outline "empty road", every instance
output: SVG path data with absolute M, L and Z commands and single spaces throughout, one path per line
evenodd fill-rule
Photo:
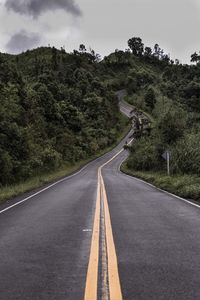
M 119 166 L 129 153 L 122 148 L 126 141 L 131 142 L 130 134 L 112 151 L 89 164 L 79 172 L 54 184 L 17 198 L 0 206 L 0 300 L 94 300 L 98 299 L 109 300 L 137 300 L 184 299 L 190 300 L 200 299 L 200 208 L 196 206 L 158 190 L 143 182 L 120 173 Z

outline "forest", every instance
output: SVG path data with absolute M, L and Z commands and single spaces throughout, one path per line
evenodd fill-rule
M 59 50 L 53 47 L 44 47 L 25 52 L 19 55 L 0 54 L 0 182 L 2 186 L 19 182 L 46 171 L 56 170 L 63 164 L 72 164 L 89 157 L 116 142 L 120 132 L 127 125 L 119 112 L 118 104 L 115 92 L 122 89 L 127 91 L 126 101 L 141 111 L 147 113 L 151 122 L 151 129 L 148 133 L 142 132 L 137 138 L 130 150 L 131 154 L 126 165 L 129 170 L 149 172 L 165 172 L 166 164 L 161 154 L 167 149 L 172 153 L 170 165 L 172 175 L 181 174 L 190 174 L 198 177 L 200 172 L 200 55 L 196 52 L 191 55 L 191 65 L 181 64 L 178 59 L 172 60 L 157 43 L 153 49 L 144 45 L 141 38 L 135 37 L 128 40 L 128 47 L 125 51 L 117 50 L 103 59 L 93 50 L 88 51 L 84 45 L 80 45 L 79 51 L 68 53 L 63 49 Z
M 179 195 L 195 199 L 200 199 L 200 88 L 200 54 L 195 53 L 191 55 L 191 65 L 181 64 L 179 60 L 173 61 L 156 43 L 153 49 L 149 47 L 145 47 L 140 38 L 133 38 L 128 41 L 129 49 L 124 53 L 117 50 L 106 59 L 108 65 L 116 75 L 114 80 L 111 79 L 112 73 L 110 77 L 110 84 L 117 87 L 118 89 L 123 88 L 127 90 L 126 100 L 141 112 L 144 112 L 149 118 L 151 125 L 148 131 L 142 130 L 135 140 L 130 150 L 130 156 L 123 170 L 130 174 L 144 179 L 176 193 L 179 188 Z M 166 176 L 166 162 L 163 155 L 166 150 L 170 153 L 170 178 Z
M 106 88 L 100 77 L 98 56 L 94 52 L 86 54 L 80 45 L 80 50 L 67 55 L 64 49 L 58 50 L 54 47 L 40 48 L 17 55 L 0 54 L 0 61 L 0 178 L 0 185 L 6 185 L 15 183 L 37 175 L 41 173 L 56 170 L 63 164 L 74 164 L 78 161 L 85 159 L 113 144 L 118 136 L 121 129 L 125 124 L 119 112 L 117 99 L 111 88 Z

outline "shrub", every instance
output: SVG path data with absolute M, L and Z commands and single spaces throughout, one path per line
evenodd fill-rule
M 198 133 L 189 133 L 191 134 L 186 134 L 181 140 L 177 142 L 172 151 L 173 151 L 172 162 L 172 168 L 174 172 L 188 173 L 192 174 L 190 173 L 200 174 L 200 134 Z
M 131 154 L 130 158 L 127 163 L 127 166 L 132 169 L 137 170 L 142 170 L 146 171 L 151 170 L 159 170 L 162 166 L 163 162 L 158 150 L 156 141 L 152 139 L 148 138 L 141 138 L 143 139 L 137 141 L 133 146 L 131 149 Z

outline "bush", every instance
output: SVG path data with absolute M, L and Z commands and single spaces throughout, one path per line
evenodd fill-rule
M 147 91 L 144 98 L 146 106 L 152 111 L 154 108 L 156 102 L 156 98 L 154 90 L 150 87 Z
M 157 124 L 157 128 L 162 138 L 163 143 L 167 145 L 175 143 L 177 140 L 183 136 L 187 123 L 187 115 L 185 111 L 183 109 L 174 105 L 166 109 L 163 113 L 159 115 Z
M 143 139 L 137 141 L 133 146 L 131 149 L 131 155 L 127 163 L 128 168 L 136 170 L 142 170 L 146 171 L 151 170 L 157 170 L 161 169 L 163 162 L 158 150 L 157 143 L 152 139 L 148 138 L 141 138 Z
M 172 151 L 173 152 L 172 161 L 172 166 L 173 172 L 186 173 L 190 173 L 200 174 L 200 134 L 198 133 L 193 133 L 189 134 L 186 134 L 181 140 L 177 142 Z
M 46 148 L 45 148 L 42 154 L 42 159 L 44 167 L 47 170 L 53 170 L 57 168 L 61 165 L 62 157 L 59 153 L 52 148 L 50 147 Z

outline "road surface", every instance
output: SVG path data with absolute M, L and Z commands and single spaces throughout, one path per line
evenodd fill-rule
M 138 180 L 121 173 L 118 167 L 128 154 L 123 148 L 125 141 L 131 141 L 130 133 L 114 150 L 93 162 L 89 164 L 79 172 L 54 184 L 17 198 L 0 206 L 0 300 L 94 300 L 98 299 L 111 300 L 135 300 L 185 299 L 190 300 L 200 299 L 200 208 L 156 189 Z
M 131 113 L 133 109 L 133 107 L 128 103 L 124 101 L 124 97 L 125 97 L 127 93 L 126 94 L 126 90 L 121 90 L 116 93 L 119 101 L 120 107 L 120 111 L 128 117 L 130 117 L 134 114 Z

